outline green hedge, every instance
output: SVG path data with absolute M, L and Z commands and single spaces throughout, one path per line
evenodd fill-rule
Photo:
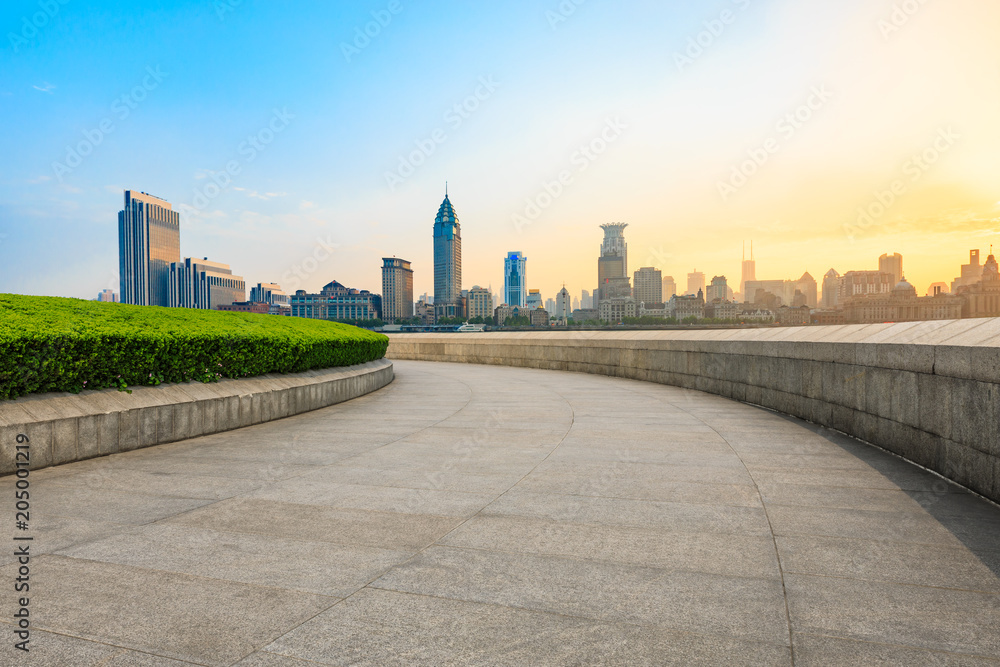
M 289 373 L 362 363 L 383 358 L 389 342 L 383 335 L 338 323 L 270 315 L 123 305 L 61 298 L 0 294 L 0 400 L 32 393 L 96 389 L 200 380 L 204 382 L 274 373 Z

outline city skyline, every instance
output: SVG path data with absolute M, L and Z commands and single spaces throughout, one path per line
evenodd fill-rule
M 426 244 L 422 212 L 448 178 L 461 193 L 466 229 L 464 286 L 503 284 L 495 248 L 519 248 L 532 257 L 532 288 L 551 298 L 562 285 L 593 289 L 590 229 L 609 220 L 629 220 L 634 267 L 653 266 L 681 282 L 693 268 L 738 281 L 743 239 L 754 239 L 759 280 L 875 269 L 880 254 L 898 252 L 907 258 L 907 277 L 922 295 L 933 282 L 950 282 L 969 249 L 999 245 L 1000 195 L 993 181 L 1000 130 L 994 120 L 1000 102 L 991 29 L 1000 17 L 1000 7 L 962 0 L 945 5 L 928 4 L 894 22 L 892 2 L 846 2 L 834 7 L 778 1 L 725 3 L 714 9 L 669 2 L 634 15 L 617 7 L 583 3 L 567 16 L 545 3 L 513 2 L 500 7 L 402 6 L 363 48 L 353 45 L 358 32 L 389 10 L 384 2 L 310 9 L 306 25 L 297 11 L 250 2 L 198 6 L 168 1 L 156 12 L 133 10 L 131 23 L 116 23 L 113 3 L 65 4 L 27 39 L 18 32 L 37 10 L 37 3 L 9 2 L 0 13 L 16 39 L 8 39 L 0 91 L 10 123 L 26 130 L 0 139 L 7 160 L 0 168 L 0 290 L 88 298 L 117 282 L 110 210 L 124 189 L 139 186 L 175 203 L 185 222 L 185 246 L 228 262 L 249 279 L 316 291 L 333 279 L 376 288 L 380 281 L 378 257 L 396 254 L 411 258 L 417 293 L 432 291 L 433 250 Z M 222 80 L 209 64 L 251 43 L 253 56 Z M 415 47 L 427 40 L 448 37 L 469 57 Z M 635 36 L 623 50 L 591 48 L 625 35 Z M 519 58 L 505 48 L 512 38 L 527 47 Z M 286 27 L 264 42 L 255 37 L 269 26 Z M 107 36 L 98 44 L 86 39 L 88 27 Z M 314 272 L 301 269 L 318 255 L 325 257 Z M 732 22 L 721 23 L 720 8 L 731 9 Z

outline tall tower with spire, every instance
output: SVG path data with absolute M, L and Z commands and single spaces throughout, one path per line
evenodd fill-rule
M 434 245 L 434 307 L 435 319 L 460 317 L 464 317 L 464 310 L 462 300 L 462 268 L 460 223 L 454 208 L 449 198 L 446 184 L 446 193 L 435 220 L 433 235 Z

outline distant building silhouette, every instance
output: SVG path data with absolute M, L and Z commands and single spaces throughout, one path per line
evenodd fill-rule
M 880 272 L 892 274 L 894 286 L 903 280 L 903 257 L 898 252 L 891 255 L 884 254 L 879 257 L 878 265 Z
M 742 262 L 742 268 L 740 286 L 740 296 L 744 301 L 748 301 L 746 290 L 746 283 L 749 281 L 756 281 L 756 276 L 755 261 L 753 257 L 753 245 L 751 240 L 751 256 L 749 260 L 746 259 L 745 244 L 744 245 L 744 252 Z
M 706 285 L 705 273 L 699 272 L 696 269 L 687 275 L 687 295 L 696 295 L 699 291 L 704 292 Z

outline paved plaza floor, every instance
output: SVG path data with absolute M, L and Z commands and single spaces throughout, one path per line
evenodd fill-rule
M 371 395 L 315 412 L 242 430 L 32 472 L 31 651 L 27 657 L 13 649 L 16 567 L 12 547 L 0 554 L 0 665 L 305 667 L 319 665 L 1000 665 L 1000 509 L 887 453 L 811 425 L 720 397 L 637 381 L 552 371 L 397 361 L 395 383 Z M 0 479 L 0 495 L 13 508 L 13 478 Z

